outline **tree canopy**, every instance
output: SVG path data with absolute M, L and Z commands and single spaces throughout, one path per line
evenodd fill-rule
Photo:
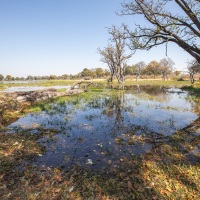
M 126 33 L 127 33 L 130 40 L 130 48 L 135 50 L 136 49 L 144 49 L 148 50 L 154 47 L 162 44 L 166 44 L 166 50 L 168 42 L 172 42 L 176 44 L 187 52 L 193 57 L 200 63 L 200 1 L 198 0 L 138 0 L 131 0 L 130 2 L 126 2 L 122 4 L 123 9 L 120 14 L 123 15 L 132 15 L 130 16 L 141 15 L 147 21 L 146 25 L 136 24 L 135 30 L 130 30 L 130 28 L 124 25 Z
M 200 64 L 195 60 L 193 60 L 189 62 L 188 65 L 188 71 L 190 76 L 190 80 L 192 84 L 195 82 L 194 75 L 200 72 Z

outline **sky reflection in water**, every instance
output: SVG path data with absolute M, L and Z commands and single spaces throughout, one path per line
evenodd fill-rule
M 45 111 L 39 113 L 29 114 L 21 118 L 17 121 L 9 126 L 11 128 L 24 128 L 22 129 L 32 128 L 32 132 L 37 133 L 37 128 L 42 127 L 46 129 L 55 129 L 59 132 L 52 138 L 44 137 L 39 141 L 47 147 L 45 154 L 37 158 L 33 162 L 34 165 L 43 166 L 43 167 L 50 166 L 54 167 L 61 166 L 67 169 L 75 164 L 86 168 L 90 168 L 104 171 L 106 169 L 120 166 L 124 159 L 129 159 L 137 155 L 143 154 L 151 150 L 152 146 L 146 142 L 142 142 L 138 139 L 147 135 L 162 135 L 166 136 L 175 133 L 176 131 L 185 127 L 198 118 L 197 114 L 193 113 L 193 104 L 185 98 L 188 94 L 178 89 L 165 89 L 159 88 L 155 91 L 148 90 L 139 92 L 131 91 L 124 92 L 120 91 L 110 93 L 91 93 L 91 97 L 87 100 L 80 96 L 72 98 L 71 102 L 63 101 L 50 104 Z M 89 161 L 92 161 L 93 166 Z

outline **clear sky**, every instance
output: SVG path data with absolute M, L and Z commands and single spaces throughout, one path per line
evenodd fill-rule
M 106 29 L 112 25 L 120 25 L 123 21 L 127 24 L 133 24 L 133 17 L 120 17 L 115 14 L 115 11 L 119 11 L 121 7 L 120 4 L 124 0 L 0 0 L 0 74 L 16 76 L 39 75 L 48 75 L 53 74 L 57 75 L 68 74 L 75 74 L 79 72 L 84 68 L 94 68 L 99 67 L 106 68 L 106 65 L 100 62 L 100 57 L 97 51 L 98 47 L 102 48 L 107 45 L 109 36 Z M 159 60 L 165 57 L 165 46 L 161 46 L 149 51 L 139 51 L 130 59 L 129 64 L 133 64 L 140 61 L 144 61 L 147 63 L 153 60 Z M 176 69 L 181 70 L 187 66 L 187 61 L 191 59 L 189 55 L 181 49 L 175 45 L 169 45 L 168 50 L 168 56 L 174 60 Z

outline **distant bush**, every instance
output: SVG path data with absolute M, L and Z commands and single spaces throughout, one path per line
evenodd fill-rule
M 186 81 L 182 78 L 178 78 L 180 79 L 177 79 L 177 81 Z
M 91 80 L 91 77 L 90 76 L 86 76 L 85 78 L 84 76 L 84 80 Z
M 144 79 L 148 79 L 150 77 L 146 75 L 141 75 L 141 77 L 139 78 Z
M 200 86 L 200 82 L 196 82 L 195 85 Z
M 174 81 L 178 81 L 179 78 L 180 80 L 180 78 L 176 76 L 172 76 L 170 79 Z
M 135 79 L 135 76 L 131 75 L 126 75 L 125 78 L 128 79 Z

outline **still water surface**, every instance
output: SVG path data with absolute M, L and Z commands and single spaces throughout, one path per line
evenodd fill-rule
M 41 86 L 15 86 L 11 87 L 7 87 L 6 89 L 2 90 L 2 92 L 20 92 L 35 91 L 49 89 L 51 88 L 56 89 L 66 89 L 71 87 L 69 86 L 53 86 L 49 87 Z
M 121 165 L 125 159 L 130 159 L 135 156 L 144 154 L 150 151 L 153 147 L 151 141 L 156 137 L 168 136 L 187 126 L 199 116 L 195 103 L 187 99 L 189 93 L 180 89 L 152 88 L 146 88 L 135 89 L 124 91 L 116 91 L 106 90 L 102 92 L 91 92 L 84 95 L 73 97 L 68 101 L 64 98 L 49 104 L 44 107 L 42 112 L 29 114 L 21 118 L 9 126 L 10 130 L 23 129 L 29 129 L 30 133 L 35 134 L 42 129 L 53 129 L 59 132 L 52 137 L 44 137 L 39 140 L 46 148 L 45 153 L 34 160 L 32 164 L 41 167 L 56 167 L 60 166 L 66 169 L 76 165 L 86 168 L 101 170 L 103 171 L 111 167 L 117 167 Z

